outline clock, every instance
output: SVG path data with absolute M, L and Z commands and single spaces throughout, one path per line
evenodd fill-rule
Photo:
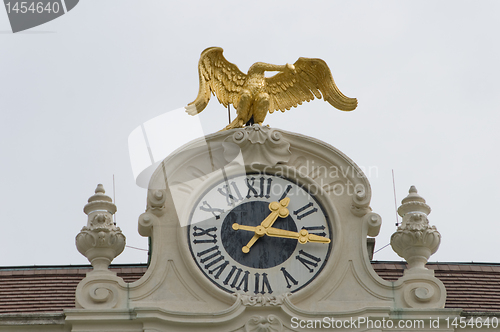
M 260 294 L 270 294 L 275 295 L 298 291 L 307 285 L 318 276 L 331 254 L 332 242 L 332 233 L 328 216 L 319 202 L 308 188 L 291 179 L 267 173 L 249 173 L 220 178 L 212 183 L 198 198 L 191 211 L 187 237 L 192 257 L 203 274 L 218 287 L 229 293 Z

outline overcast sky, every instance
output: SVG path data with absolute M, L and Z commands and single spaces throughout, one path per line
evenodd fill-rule
M 500 4 L 497 0 L 479 1 L 178 1 L 82 0 L 73 10 L 53 21 L 26 31 L 12 34 L 5 9 L 0 10 L 0 205 L 0 265 L 88 264 L 88 260 L 75 249 L 74 238 L 88 220 L 82 209 L 100 182 L 113 197 L 113 174 L 116 182 L 117 223 L 127 237 L 127 245 L 147 249 L 147 240 L 137 233 L 137 219 L 146 206 L 146 191 L 135 184 L 128 149 L 128 137 L 133 130 L 150 119 L 181 107 L 194 100 L 198 91 L 197 63 L 201 52 L 209 46 L 222 46 L 226 58 L 245 72 L 256 61 L 278 64 L 293 63 L 300 57 L 317 57 L 326 61 L 340 90 L 347 96 L 357 98 L 360 106 L 353 112 L 341 112 L 319 99 L 287 112 L 269 115 L 265 120 L 270 126 L 315 137 L 335 146 L 365 170 L 372 186 L 372 210 L 382 216 L 383 222 L 375 249 L 388 245 L 396 220 L 392 175 L 394 169 L 398 206 L 413 184 L 433 209 L 428 220 L 443 234 L 440 249 L 429 261 L 452 262 L 500 262 L 498 251 L 500 185 L 499 164 L 500 47 L 498 43 Z M 213 98 L 203 114 L 203 129 L 208 135 L 227 125 L 227 111 Z M 127 247 L 114 263 L 147 262 L 146 252 Z M 376 260 L 402 260 L 388 247 L 375 254 Z M 182 132 L 190 129 L 173 125 L 168 130 Z

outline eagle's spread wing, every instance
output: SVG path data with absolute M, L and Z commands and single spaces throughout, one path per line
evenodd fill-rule
M 270 97 L 270 107 L 269 112 L 272 113 L 276 110 L 284 111 L 302 104 L 304 101 L 308 102 L 315 98 L 319 99 L 322 97 L 338 110 L 349 111 L 354 110 L 357 106 L 357 99 L 346 97 L 336 86 L 331 73 L 326 63 L 320 59 L 300 57 L 294 64 L 295 73 L 291 70 L 286 70 L 266 79 L 266 91 Z
M 223 55 L 223 49 L 219 47 L 211 47 L 203 51 L 200 57 L 198 69 L 199 69 L 199 92 L 197 98 L 186 107 L 186 111 L 192 115 L 199 113 L 206 107 L 211 97 L 211 93 L 216 95 L 220 103 L 225 106 L 237 103 L 238 93 L 241 90 L 247 75 L 241 72 L 238 67 L 225 59 Z

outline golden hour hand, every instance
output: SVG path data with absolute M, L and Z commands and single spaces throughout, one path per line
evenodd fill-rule
M 271 237 L 277 237 L 286 238 L 297 239 L 299 243 L 304 244 L 308 242 L 321 243 L 329 243 L 332 241 L 327 238 L 313 234 L 309 234 L 309 232 L 305 229 L 300 230 L 299 232 L 295 232 L 276 228 L 270 227 L 266 229 L 262 228 L 262 226 L 255 226 L 257 227 L 241 225 L 235 223 L 231 226 L 236 230 L 240 230 L 253 231 L 260 237 L 264 234 Z
M 270 203 L 269 208 L 271 212 L 261 223 L 260 225 L 255 227 L 240 225 L 235 222 L 232 226 L 233 230 L 244 229 L 243 227 L 252 227 L 251 231 L 254 231 L 254 235 L 246 245 L 241 248 L 244 253 L 248 253 L 253 244 L 261 237 L 266 234 L 266 230 L 272 226 L 278 217 L 285 218 L 290 214 L 287 208 L 291 198 L 286 197 L 279 202 L 275 201 Z M 247 228 L 246 230 L 251 230 Z

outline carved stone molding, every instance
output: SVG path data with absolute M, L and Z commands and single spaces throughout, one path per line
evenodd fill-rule
M 125 237 L 119 228 L 114 229 L 91 229 L 87 227 L 83 227 L 81 231 L 76 238 L 76 244 L 78 251 L 88 258 L 94 269 L 107 269 L 112 260 L 123 251 L 125 244 Z
M 224 149 L 224 156 L 227 161 L 230 162 L 236 159 L 241 152 L 244 161 L 239 161 L 246 165 L 250 165 L 256 163 L 266 165 L 273 166 L 279 163 L 283 163 L 288 162 L 291 156 L 290 148 L 290 144 L 279 131 L 265 126 L 255 125 L 239 129 L 225 139 L 222 144 Z
M 356 216 L 361 217 L 365 215 L 372 210 L 369 206 L 370 201 L 370 197 L 367 194 L 365 188 L 354 188 L 356 191 L 354 195 L 352 195 L 352 198 L 351 213 Z
M 154 214 L 149 212 L 144 212 L 146 213 L 141 214 L 138 221 L 138 230 L 140 235 L 145 236 L 151 236 L 153 227 L 154 224 L 158 225 L 159 223 L 158 217 Z
M 412 308 L 416 308 L 427 307 L 427 304 L 434 302 L 438 302 L 440 297 L 440 293 L 439 287 L 431 283 L 427 282 L 416 282 L 405 285 L 403 292 L 405 301 L 408 306 Z
M 277 296 L 273 296 L 257 295 L 254 296 L 242 294 L 233 294 L 238 297 L 242 304 L 246 306 L 281 306 L 283 303 L 286 297 L 291 294 L 285 294 Z
M 245 325 L 245 332 L 278 332 L 283 331 L 283 324 L 277 316 L 273 315 L 269 315 L 265 317 L 263 316 L 256 315 L 251 317 L 249 321 Z
M 85 308 L 114 308 L 118 304 L 120 291 L 116 284 L 117 283 L 110 282 L 110 279 L 118 278 L 115 275 L 108 271 L 109 275 L 100 275 L 102 276 L 93 275 L 89 278 L 85 278 L 78 286 L 76 296 L 76 305 Z
M 148 202 L 147 210 L 157 216 L 161 216 L 165 211 L 165 203 L 167 195 L 165 190 L 155 189 L 151 189 L 149 190 L 148 191 L 148 197 L 147 204 Z
M 422 309 L 426 308 L 430 309 L 435 308 L 444 308 L 447 294 L 446 289 L 442 281 L 435 277 L 432 270 L 426 271 L 410 270 L 406 270 L 404 276 L 395 282 L 395 288 L 400 295 L 397 297 L 401 302 L 397 305 L 404 308 L 409 308 Z
M 368 226 L 367 235 L 373 237 L 377 236 L 379 233 L 381 227 L 382 221 L 382 220 L 381 216 L 376 213 L 372 212 L 364 216 L 364 221 Z

